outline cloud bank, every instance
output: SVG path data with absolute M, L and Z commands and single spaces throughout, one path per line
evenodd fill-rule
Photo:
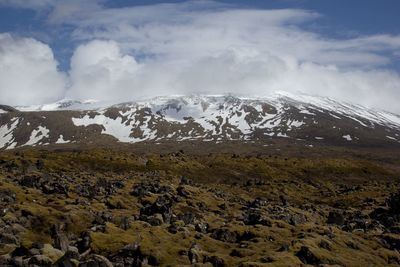
M 50 10 L 47 15 L 48 23 L 55 26 L 68 26 L 73 28 L 71 38 L 79 44 L 71 59 L 70 69 L 66 74 L 57 70 L 57 63 L 48 45 L 31 39 L 14 38 L 7 34 L 0 35 L 0 67 L 7 66 L 0 74 L 0 86 L 1 100 L 11 104 L 28 104 L 60 99 L 65 97 L 79 99 L 95 99 L 118 102 L 159 95 L 203 93 L 216 94 L 231 93 L 263 96 L 279 90 L 321 95 L 400 113 L 400 106 L 396 103 L 400 96 L 400 75 L 388 67 L 400 52 L 400 36 L 386 35 L 361 36 L 347 39 L 329 39 L 317 33 L 304 29 L 304 23 L 318 20 L 321 15 L 311 11 L 287 9 L 281 10 L 265 10 L 245 9 L 210 1 L 196 1 L 177 4 L 164 4 L 119 8 L 106 8 L 96 1 L 92 1 L 78 12 L 69 12 L 76 9 L 75 1 L 45 7 Z M 35 8 L 43 9 L 47 1 L 39 1 Z M 26 79 L 12 79 L 22 72 Z M 13 91 L 7 91 L 6 87 L 13 87 Z

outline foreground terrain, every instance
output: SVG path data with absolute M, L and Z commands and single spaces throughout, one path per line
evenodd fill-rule
M 327 147 L 299 148 L 282 145 L 265 147 L 255 144 L 227 144 L 208 148 L 206 144 L 181 144 L 179 148 L 169 145 L 142 145 L 113 148 L 48 147 L 44 150 L 30 148 L 0 152 L 0 195 L 1 203 L 0 266 L 146 266 L 181 266 L 193 264 L 200 266 L 301 266 L 305 265 L 364 266 L 400 266 L 400 197 L 398 193 L 400 174 L 400 151 L 333 148 Z

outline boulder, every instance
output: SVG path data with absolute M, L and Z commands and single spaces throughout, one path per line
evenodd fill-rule
M 389 208 L 391 213 L 396 214 L 400 214 L 400 191 L 393 193 L 386 199 L 386 203 Z
M 184 176 L 182 176 L 180 180 L 180 185 L 193 185 L 193 181 L 190 179 Z
M 25 256 L 29 255 L 29 251 L 26 247 L 22 246 L 20 246 L 16 248 L 11 252 L 11 256 L 12 258 Z
M 190 196 L 190 193 L 186 190 L 184 186 L 180 186 L 176 189 L 177 191 L 177 195 L 182 197 L 187 198 Z
M 289 223 L 294 226 L 301 224 L 303 224 L 307 222 L 307 219 L 304 214 L 294 214 L 290 216 Z
M 60 250 L 64 252 L 68 251 L 69 243 L 67 236 L 63 233 L 63 226 L 61 225 L 53 225 L 52 229 L 51 230 L 51 234 L 53 239 L 53 243 L 55 248 Z
M 0 233 L 0 244 L 12 244 L 17 245 L 19 243 L 18 239 L 14 234 L 10 233 L 2 232 L 4 233 Z
M 53 266 L 53 262 L 51 258 L 45 255 L 35 255 L 29 259 L 28 263 L 31 267 L 31 265 L 35 265 L 45 267 L 49 267 Z
M 32 188 L 39 188 L 40 184 L 40 177 L 35 175 L 26 175 L 28 176 L 24 176 L 18 181 L 19 185 Z
M 69 257 L 65 255 L 62 257 L 54 263 L 54 266 L 57 267 L 75 267 L 74 261 Z
M 201 256 L 201 252 L 199 246 L 195 243 L 193 244 L 192 244 L 187 254 L 189 259 L 190 264 L 195 264 L 200 262 Z
M 227 229 L 224 229 L 220 228 L 222 229 L 217 229 L 212 232 L 211 237 L 217 240 L 230 243 L 236 243 L 238 239 L 238 235 L 234 232 L 232 232 Z
M 61 250 L 54 248 L 52 245 L 48 244 L 44 244 L 43 248 L 40 251 L 42 255 L 46 256 L 52 260 L 54 262 L 61 258 L 64 254 Z
M 195 229 L 196 231 L 204 234 L 207 233 L 209 227 L 207 223 L 200 222 L 196 224 L 195 225 Z
M 345 217 L 344 217 L 343 213 L 342 213 L 335 211 L 331 211 L 328 216 L 327 223 L 330 224 L 335 224 L 340 226 L 344 225 L 345 221 Z
M 90 255 L 89 259 L 79 264 L 79 267 L 101 267 L 114 267 L 112 263 L 105 257 L 100 255 L 95 254 L 91 254 L 93 255 Z
M 304 264 L 317 265 L 321 263 L 320 259 L 306 246 L 302 246 L 298 252 L 297 251 L 296 255 Z
M 225 263 L 223 259 L 216 256 L 209 256 L 205 255 L 203 258 L 203 263 L 211 263 L 213 267 L 224 267 L 225 265 Z
M 155 203 L 149 204 L 140 209 L 140 214 L 139 218 L 145 222 L 149 215 L 150 216 L 157 214 L 161 214 L 163 219 L 164 223 L 170 223 L 172 215 L 172 201 L 170 197 L 166 195 L 161 196 L 156 199 Z
M 91 240 L 90 232 L 86 231 L 82 232 L 79 239 L 77 243 L 77 246 L 79 253 L 82 253 L 86 251 L 90 248 Z
M 158 213 L 152 216 L 148 216 L 145 220 L 147 222 L 151 225 L 154 226 L 159 226 L 163 224 L 164 223 L 163 216 L 160 214 Z
M 137 243 L 132 243 L 125 246 L 120 249 L 117 253 L 113 254 L 110 258 L 115 264 L 117 266 L 143 266 L 146 262 L 147 264 L 147 258 L 144 254 L 143 256 L 140 246 L 140 244 L 136 242 Z
M 10 204 L 15 202 L 16 198 L 16 193 L 9 189 L 0 189 L 0 203 L 5 203 Z
M 190 224 L 194 224 L 194 222 L 196 218 L 195 214 L 194 214 L 191 212 L 187 212 L 183 214 L 181 214 L 177 216 L 179 220 L 182 220 L 185 224 L 186 225 Z

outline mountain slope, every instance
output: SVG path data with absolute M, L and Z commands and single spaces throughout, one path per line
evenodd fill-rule
M 386 112 L 371 110 L 360 106 L 339 102 L 326 98 L 281 93 L 265 98 L 247 98 L 231 96 L 191 96 L 159 97 L 145 101 L 125 103 L 91 110 L 81 110 L 86 104 L 71 101 L 67 103 L 59 102 L 55 105 L 46 105 L 51 111 L 43 111 L 46 106 L 41 106 L 39 111 L 30 111 L 29 107 L 25 107 L 24 111 L 8 111 L 0 114 L 0 149 L 9 149 L 29 145 L 39 145 L 69 143 L 79 143 L 120 142 L 133 143 L 145 141 L 159 142 L 192 140 L 221 142 L 229 140 L 235 140 L 267 142 L 272 139 L 283 138 L 306 145 L 316 144 L 377 146 L 382 145 L 400 145 L 400 116 Z

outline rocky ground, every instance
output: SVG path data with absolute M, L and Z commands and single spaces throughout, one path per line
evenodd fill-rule
M 249 154 L 220 153 L 200 154 L 184 151 L 156 153 L 135 153 L 130 150 L 102 149 L 76 149 L 54 150 L 27 149 L 0 153 L 0 266 L 258 266 L 400 266 L 400 229 L 399 158 L 385 154 L 356 154 L 345 151 L 341 154 L 307 156 L 263 153 Z

